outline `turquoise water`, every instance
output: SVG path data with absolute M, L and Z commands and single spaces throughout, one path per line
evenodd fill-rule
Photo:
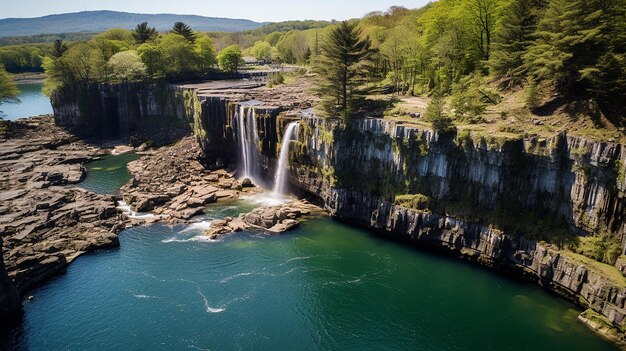
M 42 91 L 43 84 L 19 84 L 20 93 L 18 97 L 19 102 L 6 102 L 0 104 L 0 117 L 1 117 L 7 120 L 15 120 L 19 118 L 29 117 L 46 114 L 52 114 L 53 112 L 49 97 L 45 96 Z
M 615 350 L 612 346 L 594 335 L 575 319 L 579 311 L 569 304 L 532 285 L 514 281 L 460 261 L 425 253 L 375 237 L 368 232 L 325 219 L 317 219 L 305 223 L 296 231 L 280 236 L 246 233 L 231 235 L 218 242 L 201 241 L 202 224 L 186 227 L 169 227 L 158 225 L 128 229 L 120 235 L 121 248 L 81 257 L 61 276 L 33 292 L 34 300 L 25 302 L 25 316 L 21 327 L 11 332 L 5 343 L 9 349 L 52 350 L 444 350 L 544 350 L 592 351 Z M 215 208 L 210 217 L 234 215 L 241 210 L 239 202 Z
M 127 168 L 128 163 L 139 158 L 141 156 L 131 153 L 117 155 L 104 155 L 101 160 L 91 162 L 85 165 L 87 171 L 87 175 L 84 181 L 80 183 L 80 186 L 87 190 L 100 194 L 113 194 L 118 191 L 121 187 L 129 181 L 132 177 Z

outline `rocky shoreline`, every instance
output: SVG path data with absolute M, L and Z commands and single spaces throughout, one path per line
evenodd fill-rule
M 11 124 L 10 138 L 0 142 L 0 228 L 3 240 L 4 259 L 7 271 L 18 291 L 23 294 L 31 288 L 61 271 L 76 258 L 85 253 L 118 245 L 117 234 L 125 225 L 125 220 L 119 215 L 112 197 L 91 193 L 73 186 L 83 180 L 86 174 L 83 164 L 96 159 L 104 154 L 104 150 L 79 140 L 54 125 L 51 117 L 37 117 Z

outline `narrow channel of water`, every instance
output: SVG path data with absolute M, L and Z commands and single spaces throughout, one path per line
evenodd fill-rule
M 117 155 L 104 155 L 101 160 L 91 162 L 85 165 L 87 171 L 87 175 L 84 181 L 78 185 L 87 190 L 100 194 L 114 194 L 125 184 L 129 181 L 132 177 L 127 168 L 128 163 L 139 158 L 139 155 L 131 153 Z
M 19 84 L 20 93 L 18 97 L 19 101 L 11 102 L 4 102 L 0 104 L 0 116 L 4 119 L 13 121 L 19 118 L 23 118 L 46 114 L 52 114 L 53 112 L 49 97 L 45 96 L 42 91 L 43 84 L 38 83 L 34 84 Z

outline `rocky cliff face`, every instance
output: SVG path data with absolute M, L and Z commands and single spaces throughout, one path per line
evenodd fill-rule
M 626 235 L 626 182 L 625 175 L 626 149 L 620 144 L 595 143 L 562 135 L 546 140 L 490 140 L 465 134 L 440 135 L 428 130 L 421 130 L 378 119 L 359 120 L 350 128 L 342 129 L 331 123 L 312 118 L 303 121 L 304 127 L 296 160 L 299 166 L 297 183 L 317 187 L 320 179 L 311 182 L 311 170 L 327 170 L 324 178 L 331 188 L 367 193 L 382 200 L 392 201 L 397 194 L 423 194 L 430 198 L 429 208 L 438 213 L 445 213 L 468 219 L 488 219 L 503 227 L 511 227 L 502 216 L 544 218 L 549 213 L 555 224 L 565 223 L 577 233 L 606 232 L 616 236 L 622 241 Z M 345 211 L 338 202 L 337 195 L 327 193 L 325 200 L 335 212 Z
M 21 301 L 17 291 L 14 286 L 5 269 L 4 262 L 0 254 L 0 326 L 8 321 L 13 319 L 12 316 L 16 314 L 21 308 Z M 0 237 L 0 249 L 2 246 L 2 240 Z
M 153 138 L 169 142 L 189 131 L 189 124 L 194 122 L 194 109 L 198 103 L 193 91 L 169 85 L 159 84 L 130 83 L 128 84 L 87 84 L 64 87 L 53 94 L 52 101 L 56 124 L 65 128 L 82 137 L 97 139 L 126 139 L 132 136 Z

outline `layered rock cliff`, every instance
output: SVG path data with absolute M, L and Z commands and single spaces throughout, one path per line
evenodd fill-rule
M 56 124 L 68 129 L 77 135 L 85 138 L 100 139 L 127 139 L 132 136 L 157 138 L 166 141 L 174 140 L 190 130 L 189 123 L 193 123 L 194 109 L 198 102 L 193 91 L 166 84 L 127 83 L 129 84 L 94 84 L 68 85 L 56 91 L 51 98 Z
M 573 232 L 583 234 L 603 231 L 614 235 L 622 241 L 626 235 L 626 182 L 625 175 L 626 149 L 619 144 L 597 143 L 562 135 L 546 140 L 529 139 L 507 140 L 489 139 L 464 133 L 441 135 L 428 130 L 421 130 L 379 119 L 368 119 L 355 122 L 350 128 L 341 128 L 333 123 L 314 118 L 304 120 L 299 146 L 293 158 L 298 165 L 298 183 L 309 189 L 311 183 L 318 187 L 322 178 L 326 180 L 325 202 L 337 213 L 362 210 L 345 208 L 337 191 L 365 193 L 382 200 L 393 201 L 397 194 L 423 194 L 430 199 L 428 208 L 437 213 L 445 213 L 462 218 L 490 221 L 501 227 L 519 230 L 521 234 L 538 235 L 542 233 L 524 233 L 524 229 L 501 217 L 528 217 L 534 219 L 545 219 L 548 215 L 555 226 L 565 222 Z M 325 177 L 315 177 L 310 171 L 325 170 Z
M 18 293 L 8 275 L 5 269 L 4 262 L 0 255 L 0 326 L 13 319 L 12 317 L 21 309 L 21 302 Z M 2 240 L 0 237 L 0 249 L 2 246 Z

